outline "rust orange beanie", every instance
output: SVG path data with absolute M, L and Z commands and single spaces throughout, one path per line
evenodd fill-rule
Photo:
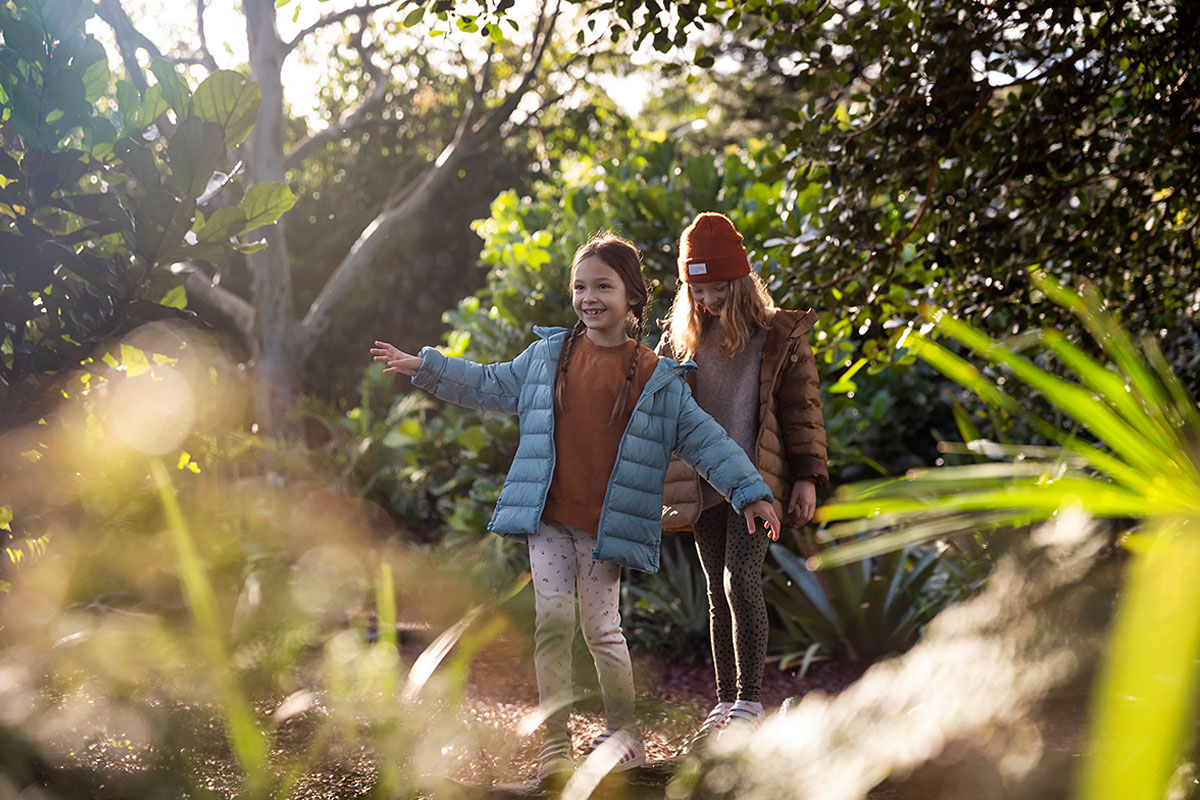
M 681 234 L 678 264 L 681 281 L 693 284 L 734 280 L 750 274 L 751 270 L 742 237 L 728 218 L 721 214 L 712 212 L 705 212 L 698 215 L 695 219 Z

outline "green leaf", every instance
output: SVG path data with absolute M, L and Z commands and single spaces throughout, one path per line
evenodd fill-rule
M 148 88 L 142 102 L 135 121 L 131 127 L 135 130 L 141 130 L 152 124 L 168 110 L 168 102 L 164 99 L 163 88 L 162 84 L 156 84 Z
M 31 63 L 39 63 L 47 59 L 46 43 L 43 34 L 31 24 L 19 19 L 9 19 L 0 24 L 0 31 L 4 37 L 4 47 L 10 49 L 22 58 Z
M 191 110 L 194 115 L 205 121 L 217 124 L 224 130 L 226 148 L 231 149 L 241 142 L 254 126 L 261 101 L 261 90 L 257 83 L 248 80 L 236 71 L 222 70 L 209 76 L 197 89 L 192 98 Z
M 291 2 L 291 0 L 275 0 L 275 9 L 281 8 Z
M 419 24 L 423 19 L 426 10 L 425 6 L 420 5 L 407 14 L 403 21 L 403 25 L 406 27 L 412 27 Z
M 1196 653 L 1200 650 L 1200 592 L 1200 543 L 1194 533 L 1174 524 L 1152 532 L 1148 552 L 1136 556 L 1128 571 L 1094 696 L 1093 727 L 1090 750 L 1082 768 L 1079 797 L 1088 800 L 1119 797 L 1130 800 L 1156 800 L 1170 795 L 1169 784 L 1193 725 L 1193 707 L 1183 699 L 1195 697 L 1197 681 Z
M 126 131 L 136 123 L 141 105 L 140 97 L 135 86 L 127 80 L 122 79 L 117 81 L 116 88 L 116 96 L 119 113 L 121 117 L 121 131 Z
M 848 84 L 850 80 L 850 77 L 848 73 L 842 70 L 834 70 L 831 74 L 832 79 L 839 84 L 844 85 Z
M 82 78 L 86 92 L 86 99 L 88 103 L 95 103 L 107 90 L 111 80 L 111 76 L 106 53 L 102 45 L 94 40 L 89 40 L 72 61 L 74 67 L 83 67 Z
M 1154 473 L 1158 464 L 1153 446 L 1143 437 L 1124 423 L 1110 408 L 1083 389 L 1060 379 L 1037 367 L 1027 359 L 994 342 L 973 326 L 943 314 L 935 317 L 935 322 L 941 329 L 979 354 L 1008 368 L 1021 380 L 1044 395 L 1050 402 L 1072 416 L 1115 451 L 1120 453 L 1131 465 Z
M 94 15 L 93 3 L 89 0 L 42 0 L 40 12 L 50 39 L 67 40 L 76 32 L 82 32 L 85 22 Z
M 189 95 L 187 88 L 172 64 L 161 58 L 155 58 L 151 61 L 150 70 L 158 80 L 158 85 L 167 104 L 173 109 L 180 121 L 188 115 Z
M 43 119 L 47 119 L 54 110 L 60 111 L 69 116 L 89 116 L 91 112 L 90 105 L 86 100 L 86 90 L 82 78 L 75 72 L 68 70 L 61 70 L 56 73 L 44 90 L 42 104 Z
M 151 262 L 156 262 L 162 257 L 177 249 L 190 226 L 195 207 L 195 198 L 187 198 L 181 201 L 171 194 L 163 192 L 152 192 L 142 199 L 135 213 L 135 250 Z
M 273 224 L 285 213 L 293 207 L 297 198 L 286 184 L 279 182 L 263 182 L 251 186 L 239 206 L 245 215 L 246 221 L 241 233 L 245 233 L 266 225 Z
M 117 142 L 114 147 L 114 151 L 131 173 L 142 185 L 147 191 L 158 191 L 161 187 L 161 177 L 153 153 L 147 148 L 128 137 Z
M 204 193 L 211 175 L 225 154 L 225 133 L 219 125 L 203 121 L 197 117 L 189 117 L 177 128 L 168 147 L 168 152 L 172 174 L 171 183 L 172 190 L 176 195 L 197 197 Z
M 223 206 L 215 211 L 197 233 L 197 242 L 226 242 L 232 237 L 237 235 L 244 229 L 246 222 L 246 217 L 242 209 L 236 206 Z
M 174 308 L 183 309 L 187 308 L 187 296 L 185 288 L 182 284 L 173 288 L 166 293 L 159 304 Z
M 868 363 L 868 359 L 864 358 L 860 358 L 840 376 L 836 382 L 830 386 L 827 391 L 831 394 L 846 394 L 857 390 L 857 386 L 851 378 Z

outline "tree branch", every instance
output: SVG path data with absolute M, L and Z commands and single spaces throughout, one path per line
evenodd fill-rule
M 543 58 L 552 38 L 561 9 L 561 0 L 556 0 L 553 12 L 547 17 L 544 4 L 530 44 L 532 56 L 529 61 L 529 65 L 517 86 L 502 103 L 492 110 L 477 130 L 477 134 L 485 137 L 493 135 L 513 113 L 540 69 Z
M 97 15 L 108 24 L 113 31 L 130 81 L 143 93 L 149 86 L 135 52 L 140 48 L 146 49 L 154 57 L 162 57 L 162 53 L 150 39 L 137 31 L 119 0 L 96 0 L 95 7 Z
M 304 29 L 289 41 L 284 44 L 284 57 L 299 45 L 305 38 L 319 30 L 339 23 L 352 16 L 367 17 L 377 10 L 406 1 L 404 0 L 387 0 L 383 2 L 369 3 L 326 15 Z
M 196 24 L 200 42 L 200 62 L 210 73 L 218 71 L 219 67 L 216 61 L 208 47 L 204 19 L 204 14 L 206 6 L 206 0 L 196 0 Z
M 309 354 L 328 324 L 332 310 L 352 284 L 354 279 L 367 268 L 393 232 L 427 201 L 429 197 L 444 180 L 455 171 L 461 158 L 460 151 L 450 146 L 443 153 L 436 163 L 428 167 L 417 179 L 407 186 L 396 201 L 389 202 L 360 234 L 308 310 L 300 325 L 300 331 L 296 339 L 297 359 L 302 362 Z
M 234 293 L 214 283 L 210 277 L 192 263 L 177 264 L 179 270 L 187 274 L 184 286 L 188 296 L 189 307 L 201 312 L 202 316 L 206 313 L 212 313 L 232 323 L 247 342 L 253 342 L 256 320 L 256 309 L 252 304 Z
M 544 4 L 529 48 L 530 58 L 528 66 L 514 90 L 476 127 L 474 123 L 483 105 L 484 98 L 478 93 L 487 87 L 478 79 L 452 139 L 433 162 L 418 177 L 388 199 L 379 213 L 363 230 L 310 306 L 300 325 L 300 333 L 295 343 L 300 361 L 307 356 L 327 326 L 333 309 L 360 274 L 366 270 L 394 231 L 421 209 L 431 195 L 457 170 L 462 161 L 493 141 L 494 135 L 511 115 L 538 74 L 554 32 L 562 1 L 556 0 L 553 12 L 547 15 Z
M 384 98 L 388 85 L 387 74 L 371 60 L 371 49 L 365 46 L 363 38 L 366 27 L 364 16 L 360 28 L 353 38 L 352 45 L 358 52 L 365 72 L 370 76 L 372 82 L 369 91 L 355 107 L 346 111 L 334 124 L 313 135 L 308 136 L 301 140 L 285 155 L 284 164 L 285 171 L 300 166 L 305 159 L 331 142 L 339 140 L 362 125 L 367 119 L 370 113 Z

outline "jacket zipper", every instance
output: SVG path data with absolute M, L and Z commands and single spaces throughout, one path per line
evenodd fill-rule
M 623 448 L 628 435 L 629 425 L 633 422 L 633 417 L 649 396 L 660 390 L 667 383 L 666 379 L 661 380 L 651 388 L 659 368 L 657 364 L 655 370 L 641 393 L 619 442 L 616 462 L 608 480 L 600 518 L 597 527 L 597 545 L 591 549 L 592 557 L 588 572 L 589 578 L 596 563 L 604 528 L 603 524 L 608 508 L 608 503 L 614 480 L 616 467 L 621 461 Z

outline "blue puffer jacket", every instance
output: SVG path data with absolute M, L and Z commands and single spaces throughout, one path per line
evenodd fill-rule
M 673 450 L 724 495 L 737 511 L 759 499 L 772 500 L 772 493 L 742 449 L 726 435 L 725 430 L 695 403 L 684 375 L 696 366 L 661 358 L 636 404 L 619 446 L 617 460 L 609 479 L 592 557 L 649 572 L 658 571 L 664 477 Z M 507 535 L 521 536 L 537 532 L 555 466 L 553 392 L 557 364 L 568 332 L 565 328 L 534 328 L 540 338 L 511 362 L 483 365 L 464 359 L 448 357 L 428 346 L 420 351 L 422 364 L 412 383 L 446 401 L 483 410 L 519 414 L 519 446 L 487 529 Z

